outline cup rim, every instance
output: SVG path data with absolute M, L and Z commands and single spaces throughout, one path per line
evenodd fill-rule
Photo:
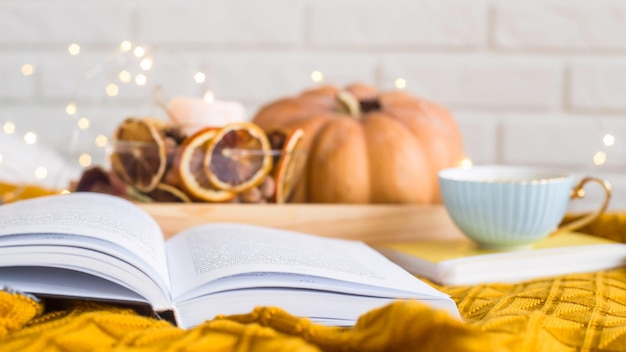
M 438 172 L 438 178 L 442 180 L 473 183 L 528 184 L 544 184 L 561 182 L 573 178 L 573 173 L 569 172 L 565 170 L 538 166 L 516 165 L 492 164 L 494 165 L 473 165 L 469 167 L 461 166 L 445 168 Z M 487 174 L 491 171 L 491 175 Z

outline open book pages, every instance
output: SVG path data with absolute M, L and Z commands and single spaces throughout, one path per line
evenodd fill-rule
M 327 238 L 288 231 L 249 225 L 226 223 L 213 223 L 190 228 L 165 241 L 156 221 L 135 205 L 123 199 L 95 193 L 74 194 L 45 197 L 0 206 L 0 282 L 19 290 L 33 294 L 149 304 L 156 311 L 172 310 L 180 327 L 190 327 L 219 315 L 248 313 L 256 306 L 278 306 L 297 316 L 307 317 L 316 322 L 337 325 L 352 325 L 361 314 L 397 299 L 416 299 L 459 316 L 455 304 L 448 296 L 419 280 L 362 242 Z
M 46 294 L 57 296 L 68 296 L 81 297 L 98 281 L 111 281 L 96 284 L 103 287 L 91 294 L 105 300 L 111 299 L 126 298 L 130 301 L 147 300 L 158 310 L 172 306 L 169 294 L 171 290 L 163 237 L 156 221 L 135 205 L 120 198 L 98 194 L 76 194 L 41 197 L 0 206 L 0 267 L 3 267 L 1 279 L 7 284 L 25 291 L 37 292 L 42 285 L 46 286 Z M 68 274 L 79 271 L 92 277 L 88 280 L 84 275 L 80 277 Z M 63 276 L 63 280 L 48 279 L 55 273 Z M 41 271 L 40 267 L 65 269 L 64 271 L 54 270 Z M 21 275 L 14 275 L 13 268 L 19 268 Z M 11 281 L 4 275 L 11 275 L 17 282 Z
M 525 249 L 502 251 L 483 249 L 468 239 L 401 243 L 393 243 L 377 246 L 376 249 L 390 259 L 410 272 L 430 279 L 439 284 L 448 285 L 468 285 L 498 282 L 515 282 L 537 278 L 572 273 L 589 272 L 619 267 L 626 264 L 626 245 L 605 239 L 580 233 L 563 233 L 540 241 Z

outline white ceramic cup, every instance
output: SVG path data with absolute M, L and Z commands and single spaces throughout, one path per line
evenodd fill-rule
M 575 184 L 575 177 L 571 173 L 543 168 L 520 166 L 486 165 L 466 168 L 460 167 L 441 170 L 438 175 L 443 202 L 454 223 L 464 234 L 485 248 L 504 249 L 527 246 L 556 232 L 576 230 L 594 220 L 606 210 L 611 196 L 611 189 L 608 182 L 600 178 L 586 177 Z M 599 209 L 569 223 L 564 227 L 558 227 L 565 215 L 570 199 L 581 198 L 585 195 L 582 187 L 589 182 L 598 182 L 605 190 L 605 198 Z

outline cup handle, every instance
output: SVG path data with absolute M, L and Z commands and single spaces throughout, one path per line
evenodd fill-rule
M 564 232 L 573 231 L 582 227 L 590 223 L 604 213 L 608 207 L 608 206 L 612 193 L 611 185 L 607 181 L 600 178 L 592 177 L 584 177 L 572 190 L 571 199 L 579 199 L 585 197 L 584 186 L 589 182 L 595 182 L 601 185 L 605 192 L 604 199 L 600 208 L 594 212 L 592 212 L 580 218 L 560 226 L 552 235 Z

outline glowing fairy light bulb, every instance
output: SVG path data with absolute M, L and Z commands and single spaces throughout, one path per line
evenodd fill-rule
M 320 83 L 322 82 L 324 78 L 322 73 L 320 71 L 316 70 L 312 72 L 310 78 L 311 76 L 312 81 L 316 83 Z
M 69 190 L 65 189 L 61 191 L 60 194 L 69 194 L 72 192 Z
M 126 84 L 131 82 L 132 78 L 132 77 L 129 71 L 123 70 L 118 75 L 118 77 L 121 82 Z
M 194 79 L 197 84 L 204 83 L 206 79 L 206 74 L 202 72 L 197 72 L 196 74 L 195 72 Z
M 16 129 L 16 127 L 14 123 L 10 121 L 6 121 L 3 126 L 3 130 L 5 134 L 11 134 L 15 133 Z
M 117 96 L 119 93 L 119 87 L 116 85 L 112 83 L 111 83 L 107 85 L 105 89 L 106 94 L 111 97 Z
M 215 97 L 213 92 L 211 91 L 207 91 L 204 95 L 203 100 L 207 103 L 211 103 L 215 101 Z
M 31 64 L 25 64 L 21 66 L 21 71 L 24 76 L 29 76 L 34 74 L 35 72 L 35 67 Z
M 86 153 L 84 153 L 80 155 L 78 160 L 79 164 L 83 167 L 88 167 L 90 166 L 92 162 L 92 156 Z
M 144 48 L 140 46 L 138 46 L 133 50 L 133 55 L 134 53 L 135 57 L 140 58 L 144 56 L 146 52 Z
M 149 57 L 145 57 L 147 58 L 142 59 L 140 63 L 140 66 L 142 70 L 147 71 L 151 69 L 153 65 L 153 59 Z
M 147 82 L 147 78 L 146 76 L 142 74 L 138 74 L 135 78 L 135 82 L 138 86 L 142 86 L 146 84 Z
M 69 44 L 68 50 L 69 54 L 73 56 L 75 56 L 79 54 L 81 49 L 79 44 L 74 43 L 70 45 Z
M 27 144 L 31 145 L 36 143 L 38 138 L 37 134 L 36 134 L 33 132 L 27 132 L 24 136 L 24 140 L 26 143 Z
M 106 146 L 108 143 L 108 137 L 104 136 L 106 135 L 99 134 L 94 140 L 94 144 L 98 147 L 102 148 Z
M 594 164 L 598 166 L 603 165 L 606 161 L 606 153 L 602 151 L 599 151 L 594 155 L 593 160 Z
M 87 117 L 83 117 L 79 119 L 78 118 L 77 123 L 79 129 L 84 130 L 88 129 L 90 125 L 90 121 Z
M 402 90 L 406 89 L 407 84 L 406 80 L 402 78 L 399 78 L 395 80 L 394 84 L 397 89 Z
M 75 115 L 77 112 L 77 106 L 75 102 L 70 102 L 66 107 L 66 111 L 68 115 Z
M 123 41 L 120 45 L 120 49 L 122 52 L 126 52 L 132 49 L 132 43 L 129 41 Z
M 610 147 L 608 146 L 613 146 L 615 143 L 615 138 L 614 136 L 610 134 L 606 134 L 603 138 L 603 142 L 605 146 Z
M 48 174 L 48 170 L 44 167 L 40 166 L 34 170 L 34 175 L 37 179 L 41 180 L 46 178 Z
M 460 163 L 460 167 L 465 168 L 463 169 L 468 169 L 472 167 L 473 163 L 470 158 L 464 158 Z

